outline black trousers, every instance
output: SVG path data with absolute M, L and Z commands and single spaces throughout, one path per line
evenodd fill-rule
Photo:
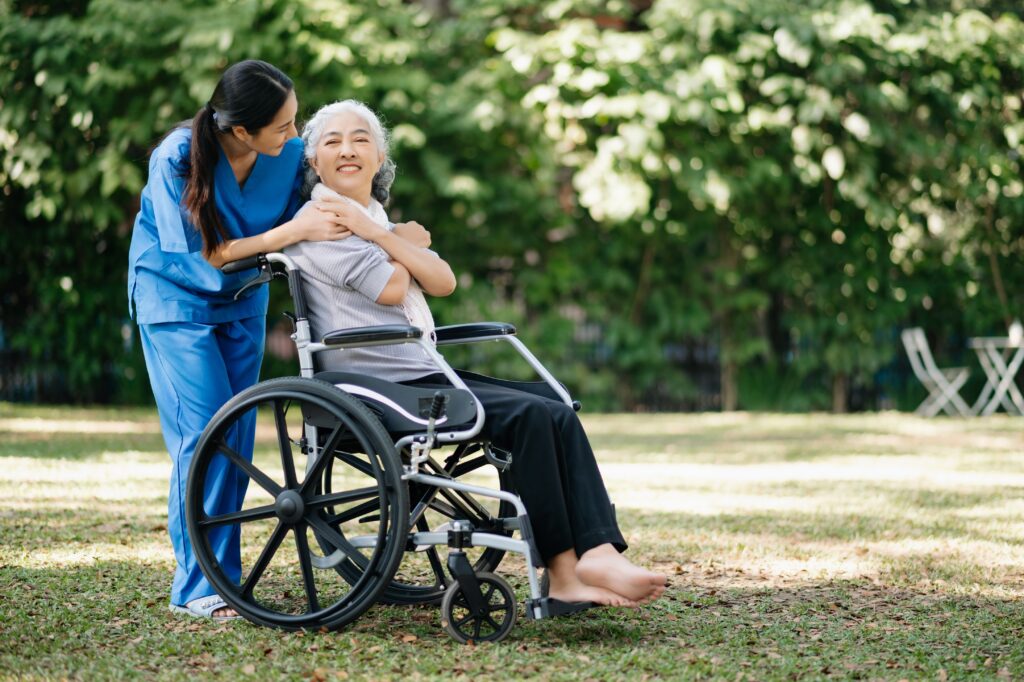
M 483 406 L 486 418 L 479 437 L 512 454 L 511 473 L 515 489 L 527 509 L 540 556 L 545 563 L 559 553 L 573 548 L 578 555 L 609 542 L 621 552 L 627 547 L 619 528 L 591 446 L 575 411 L 562 402 L 531 393 L 477 380 L 459 372 Z M 402 383 L 424 387 L 451 387 L 444 374 L 437 373 Z

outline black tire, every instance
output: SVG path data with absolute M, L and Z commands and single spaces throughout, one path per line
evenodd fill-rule
M 260 624 L 290 630 L 344 627 L 375 603 L 396 570 L 405 548 L 409 499 L 403 482 L 401 461 L 380 421 L 359 401 L 329 383 L 307 378 L 283 378 L 265 381 L 240 393 L 217 412 L 200 438 L 190 469 L 186 500 L 187 527 L 198 565 L 219 595 L 245 618 Z M 319 459 L 301 478 L 294 451 L 307 452 L 312 424 L 307 416 L 314 412 L 330 443 L 355 443 L 363 454 L 351 472 L 360 487 L 344 489 L 337 461 L 332 458 L 336 492 L 326 493 L 321 485 L 326 458 Z M 357 541 L 341 523 L 331 524 L 326 510 L 370 499 L 377 500 L 377 521 Z M 207 514 L 205 490 L 229 490 L 231 479 L 243 489 L 250 487 L 239 512 Z M 360 579 L 349 583 L 339 579 L 334 567 L 322 565 L 328 558 L 315 555 L 311 549 L 323 542 L 361 567 Z M 213 543 L 229 542 L 237 528 L 242 560 L 237 571 L 221 565 L 213 549 Z M 249 458 L 238 437 L 255 427 L 257 435 L 271 434 L 278 465 L 270 466 L 261 440 Z M 287 535 L 295 537 L 291 561 L 280 549 Z M 251 503 L 260 496 L 270 498 L 261 505 Z M 217 470 L 209 468 L 217 458 L 221 458 Z M 214 481 L 219 469 L 224 478 Z
M 440 523 L 458 519 L 470 521 L 476 530 L 511 535 L 509 531 L 500 529 L 497 519 L 515 517 L 515 508 L 510 502 L 479 498 L 465 493 L 412 484 L 409 488 L 410 508 L 415 518 L 410 518 L 411 532 L 435 530 Z M 418 552 L 407 552 L 395 575 L 378 598 L 383 603 L 405 605 L 437 604 L 442 600 L 451 582 L 446 570 L 447 546 L 437 546 Z M 496 470 L 480 453 L 475 460 L 470 457 L 481 451 L 481 444 L 461 444 L 448 465 L 435 464 L 424 467 L 424 472 L 450 479 L 455 472 L 455 478 L 478 469 L 484 469 L 497 478 L 497 487 L 504 491 L 512 491 L 511 472 Z M 475 572 L 493 572 L 504 557 L 505 551 L 497 548 L 465 548 Z M 359 580 L 361 570 L 350 562 L 344 562 L 337 569 L 347 581 Z M 331 471 L 329 463 L 325 471 L 324 490 L 331 491 Z
M 453 582 L 444 595 L 441 606 L 442 627 L 452 638 L 461 643 L 496 642 L 505 638 L 515 625 L 517 614 L 517 606 L 513 589 L 504 579 L 490 572 L 476 573 L 488 612 L 480 615 L 472 613 L 459 582 Z

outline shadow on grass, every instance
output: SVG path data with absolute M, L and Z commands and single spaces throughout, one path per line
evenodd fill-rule
M 576 677 L 583 670 L 598 678 L 613 678 L 625 673 L 677 678 L 753 676 L 762 679 L 841 677 L 883 678 L 936 676 L 941 669 L 951 678 L 1014 676 L 1024 671 L 1024 648 L 1019 647 L 1024 613 L 1019 601 L 923 592 L 879 586 L 863 581 L 822 581 L 797 586 L 724 588 L 694 586 L 678 575 L 664 600 L 639 610 L 605 609 L 553 621 L 521 622 L 506 641 L 497 645 L 460 647 L 442 633 L 433 607 L 375 607 L 346 629 L 333 633 L 286 633 L 242 623 L 218 624 L 173 616 L 166 611 L 167 569 L 133 562 L 106 562 L 72 568 L 0 568 L 0 668 L 11 674 L 84 679 L 135 676 L 175 678 L 191 674 L 233 679 L 301 675 L 307 677 L 319 669 L 378 679 L 412 675 L 488 674 L 496 664 L 503 670 L 549 677 Z M 519 597 L 526 595 L 519 579 Z

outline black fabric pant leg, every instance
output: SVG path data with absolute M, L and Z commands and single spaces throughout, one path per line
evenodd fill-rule
M 593 452 L 579 419 L 573 410 L 563 403 L 529 393 L 481 382 L 469 380 L 467 384 L 483 405 L 486 415 L 481 437 L 512 453 L 511 471 L 514 485 L 528 512 L 541 559 L 546 562 L 559 553 L 574 548 L 578 555 L 598 545 L 609 543 L 622 552 L 627 548 L 619 528 Z M 415 381 L 404 383 L 424 386 L 450 386 L 443 375 L 431 375 Z

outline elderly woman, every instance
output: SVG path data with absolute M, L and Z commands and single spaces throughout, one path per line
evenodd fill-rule
M 354 236 L 337 242 L 301 242 L 285 249 L 303 271 L 314 337 L 336 329 L 385 324 L 412 324 L 431 334 L 434 324 L 423 294 L 447 297 L 457 285 L 451 267 L 429 248 L 429 233 L 417 223 L 389 224 L 383 205 L 394 177 L 394 164 L 388 157 L 388 137 L 377 116 L 362 103 L 349 100 L 323 106 L 304 128 L 303 137 L 315 201 L 341 197 L 361 209 L 362 217 L 347 224 Z M 657 598 L 665 591 L 666 577 L 631 564 L 621 553 L 626 547 L 588 440 L 574 411 L 563 403 L 519 391 L 468 380 L 468 384 L 482 404 L 487 416 L 481 435 L 512 454 L 512 481 L 530 516 L 538 549 L 550 579 L 550 596 L 564 601 L 590 601 L 604 605 L 631 606 Z M 323 369 L 341 369 L 417 386 L 447 386 L 448 382 L 419 346 L 409 344 L 355 349 L 320 355 Z

